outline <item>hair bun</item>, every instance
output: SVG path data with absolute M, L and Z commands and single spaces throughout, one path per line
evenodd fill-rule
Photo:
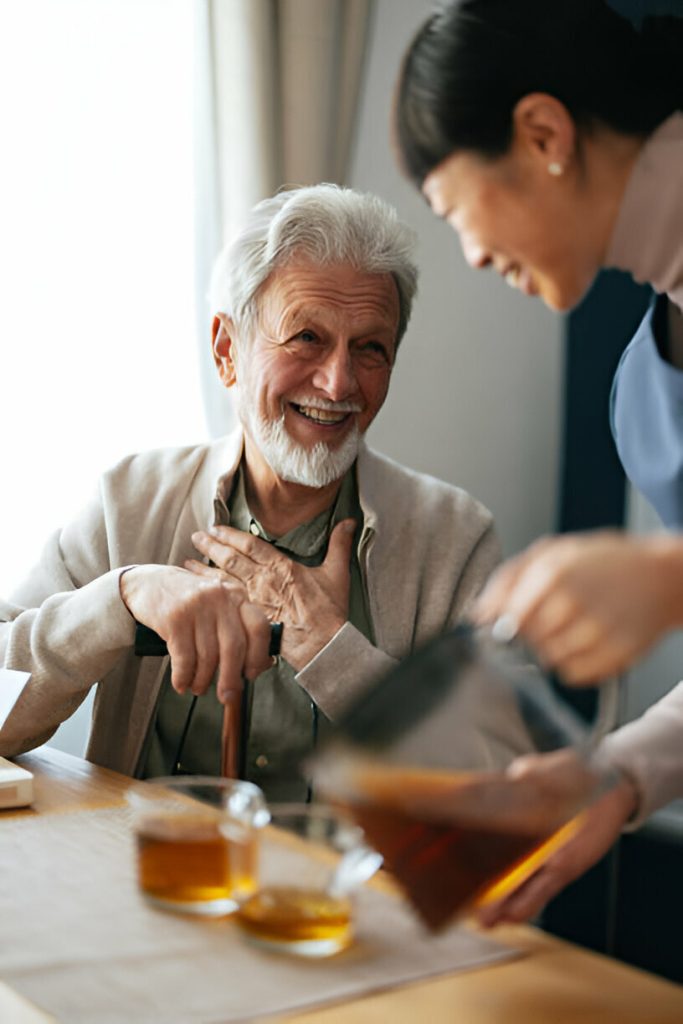
M 652 75 L 654 80 L 676 90 L 679 108 L 683 108 L 683 16 L 667 15 L 649 15 L 643 19 L 640 28 L 637 32 L 640 44 L 640 52 L 646 63 L 646 71 Z

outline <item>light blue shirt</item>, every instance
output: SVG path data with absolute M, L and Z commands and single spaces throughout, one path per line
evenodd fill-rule
M 619 456 L 628 477 L 651 503 L 666 526 L 675 530 L 683 527 L 683 372 L 662 358 L 656 339 L 666 328 L 666 295 L 654 298 L 634 337 L 622 356 L 613 381 L 610 403 L 611 425 Z

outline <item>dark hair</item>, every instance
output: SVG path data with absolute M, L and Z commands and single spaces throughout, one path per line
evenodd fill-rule
M 673 16 L 644 18 L 640 30 L 601 0 L 457 0 L 429 18 L 416 35 L 404 59 L 397 88 L 395 115 L 396 137 L 405 172 L 420 187 L 430 171 L 456 150 L 468 150 L 493 158 L 508 150 L 512 136 L 512 112 L 518 100 L 534 90 L 551 94 L 565 105 L 579 127 L 585 130 L 601 123 L 626 134 L 647 135 L 683 104 L 683 20 Z

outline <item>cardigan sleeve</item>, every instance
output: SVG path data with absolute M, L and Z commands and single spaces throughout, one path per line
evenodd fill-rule
M 453 626 L 466 615 L 469 607 L 500 559 L 500 548 L 490 515 L 477 503 L 468 501 L 466 516 L 462 514 L 463 495 L 460 491 L 457 500 L 457 515 L 452 511 L 451 518 L 462 525 L 462 531 L 454 529 L 449 549 L 441 552 L 439 543 L 428 540 L 438 536 L 431 523 L 419 532 L 428 547 L 439 547 L 438 557 L 432 557 L 427 577 L 419 580 L 417 563 L 422 562 L 422 569 L 430 560 L 417 543 L 407 546 L 414 550 L 413 579 L 409 560 L 400 556 L 404 546 L 382 546 L 387 561 L 374 570 L 384 581 L 403 578 L 403 585 L 377 587 L 379 606 L 375 608 L 375 618 L 399 617 L 405 620 L 404 641 L 400 650 L 385 651 L 380 640 L 376 646 L 348 621 L 337 633 L 297 675 L 296 679 L 327 717 L 333 720 L 371 685 L 391 670 L 404 657 L 431 638 Z M 372 621 L 379 636 L 385 633 L 380 622 Z M 421 620 L 429 625 L 420 627 Z
M 90 501 L 77 516 L 49 539 L 37 564 L 6 602 L 0 601 L 0 656 L 5 667 L 31 672 L 31 678 L 0 732 L 0 755 L 11 756 L 46 741 L 83 701 L 89 689 L 109 675 L 124 655 L 132 651 L 136 624 L 121 598 L 119 582 L 122 571 L 134 564 L 168 564 L 169 553 L 177 532 L 187 536 L 187 548 L 195 522 L 192 500 L 197 477 L 204 467 L 210 450 L 206 445 L 154 450 L 127 456 L 103 474 Z M 218 457 L 225 449 L 216 447 Z
M 119 578 L 125 566 L 111 567 L 108 555 L 106 517 L 98 494 L 78 518 L 49 538 L 37 564 L 7 601 L 0 601 L 0 653 L 4 667 L 29 672 L 30 680 L 0 731 L 0 756 L 13 756 L 45 742 L 82 702 L 91 686 L 110 670 L 124 649 L 129 648 L 134 640 L 134 622 L 120 596 Z
M 121 569 L 105 575 L 71 594 L 56 594 L 46 600 L 39 609 L 22 609 L 12 621 L 0 623 L 0 643 L 3 649 L 4 667 L 31 672 L 30 680 L 0 731 L 0 756 L 13 756 L 46 742 L 61 723 L 71 716 L 82 702 L 91 686 L 110 670 L 123 652 L 133 643 L 134 623 L 119 595 L 118 581 Z
M 638 827 L 653 812 L 673 800 L 683 797 L 683 681 L 652 706 L 638 719 L 616 730 L 602 741 L 600 752 L 607 762 L 622 771 L 634 784 L 639 796 L 639 805 L 635 816 L 629 823 L 629 829 Z

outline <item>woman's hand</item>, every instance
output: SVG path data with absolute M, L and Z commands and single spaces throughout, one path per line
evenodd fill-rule
M 584 873 L 606 854 L 617 839 L 624 825 L 636 810 L 637 794 L 629 779 L 623 778 L 586 812 L 580 830 L 548 859 L 544 865 L 511 894 L 481 907 L 476 915 L 480 924 L 487 928 L 503 922 L 522 922 L 535 917 L 550 900 L 569 884 Z M 525 773 L 540 780 L 544 770 L 544 755 L 533 758 L 525 758 Z
M 490 580 L 475 606 L 475 618 L 482 624 L 506 615 L 536 652 L 542 664 L 558 671 L 567 682 L 587 685 L 624 671 L 665 633 L 683 623 L 683 539 L 673 535 L 635 537 L 611 531 L 543 539 L 503 565 Z

